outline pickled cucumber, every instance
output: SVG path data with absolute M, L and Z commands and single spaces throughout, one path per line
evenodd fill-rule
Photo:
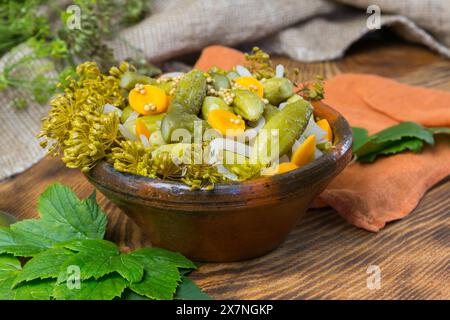
M 289 152 L 296 139 L 298 139 L 304 130 L 312 114 L 313 109 L 310 103 L 304 100 L 300 100 L 289 104 L 270 118 L 258 135 L 251 153 L 251 163 L 258 163 L 265 165 Z M 274 139 L 278 139 L 278 154 L 272 154 L 271 149 L 272 143 L 277 143 Z M 275 130 L 276 134 L 272 134 L 272 130 Z
M 202 115 L 203 119 L 207 120 L 208 118 L 208 113 L 213 110 L 217 109 L 221 109 L 232 112 L 233 108 L 228 105 L 221 99 L 217 97 L 210 96 L 206 96 L 204 100 L 202 106 Z
M 208 123 L 200 118 L 193 114 L 181 112 L 174 111 L 166 114 L 161 123 L 161 131 L 163 139 L 167 143 L 173 142 L 177 142 L 178 139 L 172 136 L 175 130 L 180 129 L 184 129 L 188 131 L 191 135 L 191 141 L 193 137 L 196 125 L 202 125 L 202 132 L 209 127 Z
M 178 85 L 169 107 L 169 113 L 174 111 L 187 113 L 195 115 L 199 113 L 206 93 L 206 78 L 202 72 L 198 70 L 192 70 L 185 75 L 180 81 Z
M 230 88 L 230 84 L 229 79 L 225 75 L 217 73 L 211 73 L 211 77 L 213 81 L 213 85 L 214 89 L 218 91 L 222 89 L 228 89 Z
M 256 121 L 260 118 L 264 111 L 264 104 L 260 98 L 257 94 L 251 91 L 243 89 L 235 89 L 233 91 L 235 95 L 233 102 L 234 112 L 239 115 L 246 120 L 251 121 Z
M 265 105 L 263 116 L 264 117 L 266 122 L 270 120 L 270 118 L 280 111 L 278 108 L 270 104 L 266 104 L 268 105 Z
M 125 107 L 122 111 L 122 114 L 120 118 L 121 122 L 123 123 L 127 122 L 126 121 L 133 111 L 133 109 L 129 106 Z
M 136 72 L 127 71 L 121 76 L 120 83 L 120 87 L 129 91 L 133 89 L 134 88 L 136 84 L 152 84 L 152 85 L 156 84 L 156 80 L 147 76 L 143 75 L 140 74 Z
M 262 82 L 264 90 L 264 96 L 272 105 L 277 105 L 284 101 L 293 95 L 294 86 L 292 82 L 288 79 L 284 78 L 271 78 Z

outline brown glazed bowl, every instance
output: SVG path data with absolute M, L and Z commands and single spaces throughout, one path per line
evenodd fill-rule
M 117 172 L 109 163 L 101 162 L 86 175 L 90 182 L 137 223 L 150 238 L 153 245 L 178 252 L 196 261 L 222 262 L 237 261 L 260 256 L 269 252 L 281 244 L 314 199 L 338 173 L 342 171 L 351 159 L 352 133 L 348 123 L 338 112 L 323 104 L 315 104 L 315 115 L 328 120 L 333 130 L 335 147 L 313 162 L 301 168 L 279 175 L 260 178 L 240 183 L 219 184 L 211 191 L 193 190 L 181 183 Z

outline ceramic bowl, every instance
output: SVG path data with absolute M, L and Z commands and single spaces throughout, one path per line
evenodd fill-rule
M 118 172 L 108 162 L 102 162 L 97 165 L 86 175 L 90 182 L 140 226 L 155 246 L 178 252 L 196 261 L 222 262 L 237 261 L 257 257 L 269 252 L 281 244 L 305 212 L 312 201 L 351 160 L 352 133 L 349 124 L 338 112 L 323 104 L 315 104 L 315 115 L 328 120 L 332 128 L 334 136 L 334 148 L 308 165 L 280 175 L 260 178 L 240 183 L 219 184 L 211 191 L 193 190 L 181 183 L 150 178 Z

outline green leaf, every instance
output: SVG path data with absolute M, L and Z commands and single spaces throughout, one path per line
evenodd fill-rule
M 179 286 L 176 292 L 175 299 L 184 300 L 212 300 L 212 298 L 207 294 L 200 289 L 190 278 L 183 276 L 182 278 L 182 282 Z
M 434 144 L 434 140 L 433 136 L 430 131 L 423 127 L 419 124 L 412 122 L 403 122 L 399 124 L 391 127 L 390 127 L 375 134 L 369 137 L 367 141 L 358 147 L 355 152 L 358 157 L 362 157 L 366 155 L 376 153 L 390 146 L 403 139 L 408 138 L 416 138 L 424 141 L 429 144 Z
M 12 299 L 17 300 L 50 300 L 54 289 L 54 280 L 34 280 L 36 281 L 27 282 L 26 284 L 22 284 L 13 290 L 12 291 Z
M 166 262 L 170 263 L 179 268 L 192 269 L 196 269 L 196 265 L 191 261 L 182 255 L 178 253 L 169 251 L 164 249 L 155 247 L 149 248 L 144 248 L 136 250 L 130 254 L 133 256 L 141 256 L 157 261 Z
M 402 122 L 397 125 L 390 127 L 379 132 L 371 137 L 372 140 L 378 142 L 391 141 L 395 141 L 405 137 L 413 138 L 417 138 L 429 144 L 434 144 L 434 139 L 432 135 L 428 130 L 419 124 L 414 122 Z
M 13 254 L 17 256 L 32 256 L 46 249 L 50 248 L 57 243 L 77 239 L 102 239 L 105 233 L 107 221 L 106 215 L 100 209 L 96 202 L 91 198 L 79 200 L 73 192 L 69 188 L 59 184 L 54 184 L 49 186 L 39 198 L 39 210 L 41 214 L 41 218 L 24 220 L 11 225 L 9 229 L 0 229 L 0 253 L 4 252 Z
M 8 272 L 14 272 L 19 271 L 21 270 L 21 266 L 20 262 L 17 258 L 10 255 L 0 255 L 0 277 L 3 273 Z
M 80 201 L 75 194 L 67 187 L 60 184 L 53 184 L 48 187 L 41 195 L 38 201 L 38 208 L 42 219 L 56 222 L 64 226 L 73 233 L 77 235 L 76 238 L 82 238 L 103 239 L 106 229 L 107 220 L 106 216 L 101 210 L 98 205 L 92 197 Z
M 356 127 L 352 127 L 353 141 L 353 146 L 352 148 L 354 153 L 363 145 L 367 142 L 369 138 L 368 131 L 367 129 L 363 128 Z
M 18 275 L 13 284 L 15 286 L 20 283 L 24 281 L 30 281 L 36 279 L 57 278 L 60 273 L 61 268 L 66 261 L 74 254 L 67 250 L 60 248 L 53 248 L 42 252 L 36 255 L 30 260 L 26 263 L 21 273 Z
M 433 134 L 450 134 L 450 128 L 444 127 L 435 127 L 431 128 L 426 128 Z
M 370 154 L 362 156 L 358 160 L 363 163 L 368 162 L 372 162 L 380 155 L 386 155 L 395 154 L 407 150 L 414 152 L 418 152 L 422 149 L 423 145 L 422 140 L 416 139 L 411 139 L 407 140 L 402 140 L 394 144 L 390 145 L 390 146 L 375 153 Z
M 71 265 L 75 265 L 79 267 L 81 272 L 81 280 L 93 278 L 98 279 L 110 273 L 116 272 L 131 283 L 141 281 L 144 272 L 143 267 L 135 258 L 127 254 L 121 254 L 118 248 L 114 243 L 104 240 L 78 240 L 63 244 L 65 248 L 79 252 L 64 262 L 63 269 Z M 58 283 L 62 282 L 67 280 L 68 274 L 63 272 L 58 279 Z
M 21 273 L 21 265 L 18 259 L 10 255 L 0 255 L 0 300 L 31 300 L 29 299 L 38 300 L 46 300 L 50 299 L 53 288 L 53 282 L 49 281 L 34 281 L 21 285 L 14 289 L 11 289 L 16 278 Z
M 66 281 L 55 286 L 53 293 L 53 297 L 59 300 L 111 300 L 117 297 L 120 297 L 127 286 L 127 281 L 117 274 L 111 274 L 99 279 L 95 279 L 81 280 L 80 283 L 79 289 L 75 287 L 69 287 Z
M 42 251 L 42 248 L 36 245 L 32 242 L 23 237 L 21 237 L 8 228 L 0 228 L 0 253 L 8 253 L 13 254 L 17 256 L 23 256 L 27 257 Z
M 140 282 L 130 284 L 130 289 L 139 294 L 152 299 L 173 299 L 176 289 L 181 278 L 177 267 L 182 268 L 195 268 L 195 265 L 189 260 L 177 253 L 170 252 L 166 250 L 158 248 L 145 248 L 137 250 L 130 254 L 130 255 L 138 260 L 144 267 L 144 277 Z

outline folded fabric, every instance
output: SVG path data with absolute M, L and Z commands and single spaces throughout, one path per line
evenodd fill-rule
M 379 231 L 387 222 L 403 218 L 414 209 L 425 192 L 432 186 L 450 174 L 450 147 L 443 137 L 432 147 L 427 146 L 420 154 L 404 153 L 379 159 L 375 163 L 367 164 L 354 163 L 344 170 L 327 188 L 318 198 L 318 203 L 330 205 L 338 211 L 346 220 L 355 225 L 371 231 Z M 450 93 L 421 87 L 415 87 L 377 76 L 358 74 L 342 74 L 334 77 L 326 81 L 324 102 L 342 113 L 352 126 L 364 127 L 372 134 L 401 121 L 415 121 L 428 126 L 450 126 Z
M 367 230 L 376 232 L 383 228 L 387 222 L 403 218 L 414 209 L 425 192 L 432 186 L 450 174 L 450 145 L 444 136 L 432 147 L 426 147 L 420 154 L 404 153 L 382 158 L 371 164 L 354 163 L 348 166 L 327 188 L 316 200 L 316 205 L 327 205 L 332 207 L 350 223 Z M 400 84 L 392 80 L 376 76 L 357 74 L 343 74 L 327 80 L 325 86 L 325 103 L 342 113 L 352 126 L 364 127 L 372 134 L 403 121 L 415 121 L 425 125 L 446 126 L 450 125 L 450 93 Z M 219 56 L 228 54 L 229 49 L 215 46 L 213 50 L 206 48 L 196 66 L 205 70 L 214 65 L 221 67 Z M 238 56 L 233 50 L 233 61 L 240 61 Z M 226 56 L 223 61 L 229 61 Z

